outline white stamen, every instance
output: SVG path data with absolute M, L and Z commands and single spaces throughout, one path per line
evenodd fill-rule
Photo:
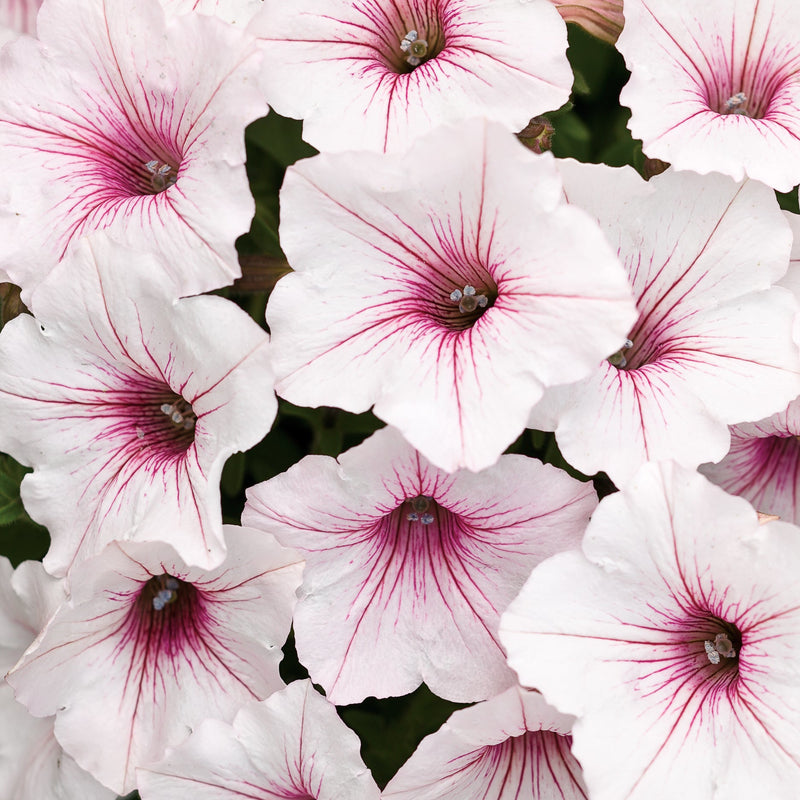
M 416 30 L 409 30 L 400 43 L 400 48 L 405 52 L 407 52 L 411 46 L 412 43 L 418 39 L 418 34 Z
M 708 640 L 704 642 L 704 646 L 707 656 L 709 660 L 712 664 L 720 664 L 720 655 L 715 648 L 713 643 Z
M 627 359 L 623 352 L 625 350 L 633 348 L 633 343 L 630 339 L 626 339 L 621 349 L 607 358 L 608 361 L 611 365 L 620 369 L 625 367 L 627 364 Z
M 170 602 L 174 599 L 175 595 L 174 591 L 167 589 L 161 589 L 153 599 L 153 606 L 155 610 L 162 610 Z
M 150 183 L 155 192 L 159 192 L 175 184 L 177 180 L 177 176 L 172 166 L 166 163 L 161 163 L 156 160 L 150 160 L 143 165 L 151 175 Z
M 733 658 L 737 655 L 728 635 L 724 633 L 718 633 L 713 642 L 706 640 L 704 646 L 709 661 L 713 664 L 720 664 L 720 656 L 727 658 Z
M 416 30 L 409 30 L 400 43 L 400 47 L 403 52 L 409 53 L 406 59 L 407 63 L 412 66 L 418 66 L 427 55 L 428 49 L 428 44 L 426 40 L 419 38 Z
M 746 105 L 748 98 L 744 92 L 738 92 L 725 101 L 725 107 L 726 113 L 731 113 L 741 115 L 747 115 Z
M 420 522 L 425 525 L 431 524 L 434 520 L 434 516 L 429 513 L 424 513 L 420 518 Z
M 488 298 L 483 294 L 478 294 L 474 286 L 468 284 L 461 290 L 457 289 L 450 293 L 449 297 L 454 302 L 459 302 L 459 310 L 463 313 L 470 313 L 474 311 L 479 307 L 484 309 L 488 304 Z
M 161 412 L 168 416 L 173 424 L 186 430 L 192 430 L 195 426 L 196 419 L 190 404 L 181 398 L 180 400 L 173 403 L 165 403 L 160 406 Z

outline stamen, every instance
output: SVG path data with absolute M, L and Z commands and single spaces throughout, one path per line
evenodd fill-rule
M 158 193 L 175 184 L 177 180 L 177 176 L 173 167 L 166 163 L 162 163 L 156 160 L 151 160 L 144 165 L 148 172 L 151 173 L 150 183 L 154 191 Z
M 627 359 L 623 351 L 633 348 L 633 342 L 629 339 L 627 339 L 620 350 L 608 357 L 607 361 L 613 366 L 619 369 L 624 368 L 627 364 Z
M 744 115 L 749 115 L 746 106 L 748 98 L 744 92 L 738 92 L 725 101 L 725 113 L 729 114 Z
M 186 430 L 190 430 L 194 428 L 196 421 L 196 416 L 193 411 L 191 404 L 181 398 L 173 403 L 165 403 L 160 406 L 161 412 L 165 414 L 175 426 Z
M 724 633 L 718 633 L 715 637 L 714 642 L 706 640 L 704 643 L 704 648 L 707 656 L 710 662 L 715 665 L 720 663 L 720 656 L 731 659 L 736 657 L 736 652 L 728 635 Z
M 163 575 L 158 577 L 159 582 L 164 588 L 160 589 L 153 599 L 152 603 L 155 610 L 160 611 L 167 605 L 177 600 L 177 590 L 179 586 L 178 580 L 171 576 Z
M 720 664 L 720 654 L 716 650 L 713 643 L 708 640 L 704 642 L 704 646 L 707 656 L 709 660 L 712 664 Z
M 420 521 L 423 525 L 428 525 L 432 523 L 435 518 L 428 510 L 431 506 L 432 498 L 424 495 L 419 495 L 410 501 L 412 511 L 407 514 L 407 520 L 414 522 Z
M 426 40 L 419 38 L 416 30 L 409 30 L 400 43 L 400 47 L 402 51 L 409 54 L 406 58 L 406 62 L 412 66 L 418 66 L 426 56 L 428 52 L 428 44 Z
M 463 313 L 469 313 L 473 312 L 478 308 L 485 308 L 488 303 L 488 298 L 483 294 L 477 294 L 475 287 L 469 285 L 465 285 L 463 291 L 456 289 L 449 296 L 453 302 L 458 302 L 459 306 L 459 311 Z

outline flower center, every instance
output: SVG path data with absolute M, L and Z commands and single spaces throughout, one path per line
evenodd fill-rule
M 479 309 L 487 308 L 488 302 L 488 297 L 484 294 L 477 294 L 477 290 L 472 285 L 465 285 L 463 291 L 458 289 L 454 290 L 449 296 L 452 301 L 458 304 L 459 311 L 463 314 L 470 314 Z
M 622 347 L 615 353 L 608 357 L 607 361 L 613 366 L 619 369 L 624 369 L 628 363 L 625 353 L 626 350 L 630 350 L 633 346 L 633 341 L 627 338 Z
M 709 661 L 713 664 L 719 664 L 721 656 L 730 659 L 735 658 L 737 654 L 729 637 L 726 633 L 718 633 L 713 642 L 708 640 L 704 642 L 705 651 Z
M 178 598 L 178 590 L 180 587 L 180 581 L 172 576 L 163 574 L 152 579 L 155 583 L 152 588 L 160 587 L 152 599 L 152 606 L 156 611 L 160 611 L 164 609 L 166 605 L 176 602 Z
M 748 99 L 746 94 L 740 91 L 730 97 L 725 101 L 723 113 L 728 114 L 751 116 L 750 115 L 747 108 Z
M 190 448 L 194 441 L 197 417 L 189 401 L 161 386 L 159 390 L 155 390 L 138 399 L 136 407 L 131 410 L 133 429 L 140 448 L 145 448 L 147 452 L 164 456 L 180 456 Z
M 400 42 L 400 49 L 407 54 L 405 59 L 408 64 L 415 67 L 422 63 L 428 53 L 428 42 L 424 39 L 419 38 L 417 30 L 409 30 Z
M 171 424 L 179 431 L 190 431 L 194 429 L 196 422 L 196 417 L 189 402 L 179 397 L 171 403 L 163 403 L 160 407 L 161 412 L 168 417 Z
M 738 674 L 738 666 L 742 643 L 742 635 L 736 626 L 723 620 L 714 618 L 711 630 L 706 629 L 705 635 L 703 639 L 703 654 L 706 660 L 706 666 L 712 665 L 716 668 L 715 673 L 722 669 L 733 680 Z
M 424 525 L 428 525 L 434 522 L 435 517 L 431 512 L 435 505 L 435 501 L 430 496 L 419 495 L 405 502 L 410 509 L 406 514 L 406 520 L 413 522 L 418 522 Z
M 176 183 L 178 168 L 168 163 L 162 162 L 154 159 L 149 161 L 144 164 L 145 168 L 149 174 L 149 181 L 153 193 L 160 193 Z

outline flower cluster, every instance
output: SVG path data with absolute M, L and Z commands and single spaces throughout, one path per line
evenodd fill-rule
M 0 7 L 0 525 L 17 520 L 50 536 L 40 561 L 0 558 L 0 794 L 13 800 L 224 797 L 320 800 L 640 800 L 652 798 L 795 800 L 800 772 L 800 215 L 781 208 L 800 177 L 800 8 L 786 0 L 398 0 L 46 0 Z M 593 76 L 567 60 L 568 40 L 574 63 L 581 41 L 631 71 L 620 97 L 642 149 L 622 168 L 570 158 L 568 123 L 593 91 Z M 430 718 L 400 733 L 374 711 L 405 697 L 428 697 Z

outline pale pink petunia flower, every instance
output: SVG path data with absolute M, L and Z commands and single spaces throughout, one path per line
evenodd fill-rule
M 0 448 L 35 470 L 23 479 L 22 498 L 30 515 L 49 528 L 53 542 L 44 564 L 54 574 L 64 575 L 76 561 L 97 553 L 111 540 L 169 540 L 187 562 L 212 567 L 225 557 L 218 482 L 227 456 L 255 445 L 267 432 L 276 414 L 267 334 L 242 310 L 222 297 L 202 296 L 170 302 L 137 276 L 158 270 L 160 261 L 112 244 L 102 235 L 83 240 L 34 295 L 32 302 L 37 318 L 22 314 L 7 324 L 0 334 Z
M 747 176 L 786 192 L 800 181 L 800 3 L 790 0 L 624 0 L 625 26 L 617 44 L 632 75 L 620 96 L 621 103 L 631 108 L 630 128 L 634 137 L 642 139 L 645 154 L 670 162 L 677 169 L 701 173 L 720 172 L 740 181 Z
M 752 180 L 739 185 L 726 176 L 665 172 L 646 183 L 630 168 L 618 169 L 569 161 L 561 164 L 568 199 L 595 214 L 627 269 L 640 313 L 623 348 L 598 366 L 592 376 L 573 385 L 553 388 L 531 412 L 530 427 L 553 430 L 566 460 L 588 475 L 604 469 L 617 484 L 626 481 L 645 460 L 672 459 L 689 468 L 724 457 L 730 444 L 728 425 L 759 419 L 779 410 L 800 393 L 800 352 L 792 334 L 798 305 L 790 290 L 776 285 L 788 269 L 792 234 L 770 189 Z
M 24 300 L 81 235 L 106 228 L 115 239 L 161 256 L 164 266 L 149 279 L 162 281 L 173 297 L 193 294 L 229 284 L 240 274 L 234 243 L 249 227 L 254 208 L 245 171 L 244 127 L 268 110 L 256 82 L 260 60 L 254 41 L 243 30 L 201 13 L 167 15 L 158 0 L 47 0 L 38 17 L 39 41 L 25 36 L 5 47 L 0 65 L 0 171 L 3 175 L 3 213 L 0 217 L 0 264 L 23 290 Z
M 560 470 L 524 456 L 506 455 L 494 467 L 477 474 L 463 470 L 451 475 L 433 467 L 391 429 L 384 429 L 337 459 L 310 455 L 286 472 L 249 490 L 242 523 L 270 532 L 283 543 L 304 553 L 307 563 L 293 624 L 299 658 L 335 704 L 359 702 L 368 696 L 385 697 L 410 693 L 424 681 L 435 694 L 454 701 L 482 700 L 516 683 L 495 634 L 500 616 L 536 564 L 553 553 L 577 546 L 597 498 L 591 485 L 579 483 Z
M 760 421 L 731 427 L 731 446 L 727 455 L 719 463 L 702 465 L 701 472 L 729 493 L 744 497 L 759 511 L 775 515 L 789 522 L 800 525 L 800 437 L 800 400 L 794 400 L 785 410 Z
M 500 637 L 523 685 L 537 687 L 559 710 L 579 717 L 573 728 L 573 752 L 581 764 L 591 800 L 644 800 L 656 797 L 682 797 L 709 800 L 795 800 L 800 779 L 800 639 L 800 528 L 779 521 L 761 523 L 755 511 L 744 499 L 730 496 L 695 472 L 664 462 L 645 465 L 625 489 L 604 499 L 592 516 L 581 551 L 561 554 L 538 566 L 501 621 Z
M 707 477 L 730 493 L 745 497 L 760 511 L 772 514 L 795 524 L 800 524 L 800 399 L 795 399 L 783 410 L 765 419 L 754 422 L 730 426 L 731 446 L 725 458 L 717 464 L 704 464 L 700 469 Z M 789 271 L 780 283 L 792 291 L 796 298 L 800 298 L 800 216 L 784 212 L 794 235 Z M 800 340 L 800 314 L 795 321 L 795 336 Z
M 163 760 L 138 771 L 139 789 L 142 800 L 229 800 L 258 798 L 264 800 L 378 800 L 380 792 L 359 754 L 360 743 L 357 736 L 338 717 L 334 706 L 314 689 L 309 681 L 296 681 L 260 703 L 250 702 L 243 706 L 231 723 L 207 719 L 181 746 L 171 750 Z
M 415 752 L 384 789 L 382 800 L 550 800 L 588 800 L 580 766 L 570 750 L 572 717 L 560 713 L 546 703 L 541 694 L 513 687 L 501 694 L 467 709 L 456 711 L 439 730 L 422 741 Z
M 616 42 L 624 24 L 623 11 L 623 0 L 551 0 L 565 21 L 577 24 L 593 35 L 612 44 Z
M 279 113 L 304 120 L 303 137 L 321 151 L 361 150 L 405 150 L 414 139 L 442 124 L 454 124 L 478 115 L 501 123 L 513 132 L 522 129 L 533 116 L 559 108 L 568 98 L 573 78 L 566 56 L 566 27 L 548 0 L 398 0 L 389 3 L 376 0 L 265 0 L 263 9 L 250 28 L 264 45 L 263 79 L 267 100 Z
M 0 781 L 4 800 L 60 800 L 79 797 L 83 800 L 112 800 L 117 794 L 104 787 L 78 766 L 72 758 L 64 752 L 54 737 L 54 717 L 36 718 L 14 699 L 13 690 L 3 680 L 0 689 Z M 60 603 L 65 599 L 64 582 L 48 576 L 39 562 L 25 561 L 14 570 L 5 558 L 0 557 L 0 676 L 4 677 L 42 630 Z
M 77 762 L 104 784 L 123 795 L 135 788 L 135 768 L 163 757 L 166 747 L 179 744 L 201 721 L 209 717 L 230 720 L 246 700 L 264 698 L 284 686 L 278 674 L 282 646 L 288 634 L 303 563 L 295 552 L 279 546 L 272 537 L 260 532 L 226 526 L 229 552 L 221 567 L 209 572 L 186 566 L 169 545 L 162 543 L 111 543 L 102 554 L 77 566 L 70 577 L 71 599 L 59 607 L 44 632 L 8 676 L 18 699 L 36 716 L 56 715 L 55 737 Z
M 582 211 L 563 203 L 561 182 L 552 157 L 533 155 L 500 127 L 474 119 L 458 129 L 442 128 L 418 142 L 405 158 L 390 154 L 322 154 L 289 168 L 281 194 L 281 242 L 294 272 L 281 279 L 270 296 L 266 317 L 272 332 L 278 394 L 298 405 L 334 405 L 355 413 L 374 407 L 374 414 L 397 428 L 427 458 L 445 470 L 489 467 L 524 428 L 530 411 L 547 386 L 578 380 L 622 345 L 636 316 L 626 276 L 595 222 Z

